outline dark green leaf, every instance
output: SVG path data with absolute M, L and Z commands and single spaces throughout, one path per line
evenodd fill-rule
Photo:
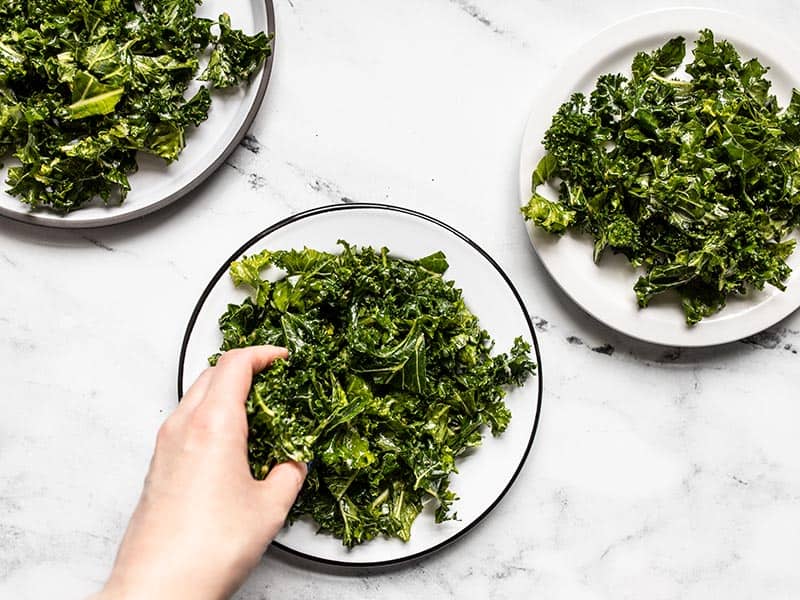
M 667 79 L 685 59 L 684 38 L 673 38 L 652 52 L 639 52 L 633 57 L 630 80 L 619 73 L 600 76 L 588 102 L 579 92 L 558 108 L 544 137 L 547 163 L 540 163 L 532 175 L 534 185 L 561 179 L 557 202 L 536 193 L 522 210 L 525 218 L 546 231 L 559 234 L 570 228 L 592 236 L 595 262 L 606 248 L 625 254 L 633 266 L 646 270 L 633 288 L 640 307 L 646 307 L 654 296 L 673 290 L 679 298 L 689 325 L 723 308 L 730 294 L 741 295 L 769 284 L 782 290 L 790 271 L 785 261 L 794 244 L 781 241 L 800 221 L 800 94 L 795 89 L 788 107 L 782 113 L 765 77 L 768 69 L 755 58 L 743 62 L 730 42 L 715 40 L 711 30 L 702 30 L 694 47 L 693 60 L 685 66 L 689 79 Z
M 219 321 L 223 337 L 222 351 L 262 342 L 288 346 L 289 357 L 257 375 L 247 402 L 250 464 L 255 477 L 264 477 L 275 463 L 289 459 L 315 462 L 290 517 L 313 516 L 322 531 L 335 535 L 350 547 L 384 534 L 408 541 L 412 525 L 427 498 L 436 503 L 435 519 L 440 521 L 456 517 L 451 508 L 456 496 L 449 488 L 449 478 L 456 468 L 456 456 L 480 444 L 484 427 L 499 435 L 508 425 L 511 414 L 502 399 L 509 385 L 522 385 L 535 368 L 529 357 L 531 347 L 519 337 L 508 354 L 490 355 L 491 340 L 467 308 L 457 287 L 442 277 L 448 263 L 440 251 L 415 261 L 393 258 L 387 249 L 355 248 L 343 241 L 340 255 L 310 249 L 265 251 L 232 264 L 232 281 L 260 291 L 256 300 L 248 296 L 240 305 L 230 305 Z M 287 276 L 269 284 L 261 272 L 270 265 L 284 270 Z
M 669 40 L 660 48 L 653 53 L 653 71 L 658 75 L 663 77 L 667 76 L 676 70 L 683 62 L 685 55 L 685 41 L 682 35 Z
M 137 151 L 153 154 L 168 162 L 176 160 L 185 146 L 187 128 L 200 125 L 208 116 L 212 96 L 204 87 L 187 100 L 187 91 L 199 68 L 200 59 L 209 51 L 226 75 L 226 85 L 235 85 L 250 76 L 271 52 L 271 43 L 263 33 L 249 37 L 232 28 L 229 19 L 221 18 L 219 36 L 212 33 L 213 21 L 195 16 L 196 0 L 99 0 L 92 2 L 72 0 L 7 0 L 0 3 L 0 15 L 5 27 L 0 29 L 0 161 L 9 154 L 21 161 L 8 172 L 8 192 L 35 208 L 47 207 L 64 214 L 99 199 L 106 204 L 122 202 L 131 186 L 127 177 L 137 170 Z
M 220 33 L 212 51 L 208 66 L 199 78 L 204 81 L 208 81 L 218 88 L 234 86 L 248 79 L 255 72 L 262 62 L 271 52 L 271 42 L 264 33 L 260 32 L 254 36 L 249 36 L 240 31 L 231 29 L 230 18 L 226 13 L 219 16 Z

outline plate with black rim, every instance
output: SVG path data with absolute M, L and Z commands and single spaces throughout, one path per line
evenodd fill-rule
M 480 447 L 460 459 L 451 486 L 460 498 L 453 506 L 460 519 L 438 524 L 434 523 L 432 503 L 426 507 L 413 524 L 410 540 L 377 538 L 348 550 L 337 538 L 318 532 L 314 521 L 302 519 L 283 529 L 276 538 L 274 545 L 295 555 L 329 564 L 352 566 L 381 566 L 421 557 L 447 545 L 473 529 L 502 499 L 518 476 L 532 446 L 540 415 L 542 392 L 541 358 L 535 332 L 525 305 L 511 281 L 498 264 L 472 240 L 444 223 L 426 215 L 408 209 L 376 204 L 355 204 L 323 207 L 301 213 L 274 224 L 245 243 L 224 262 L 201 295 L 190 318 L 182 345 L 178 374 L 178 397 L 208 365 L 207 358 L 217 351 L 222 340 L 217 320 L 231 302 L 242 302 L 247 292 L 234 286 L 227 275 L 231 262 L 266 249 L 300 249 L 304 247 L 339 253 L 337 241 L 343 239 L 356 246 L 388 247 L 391 255 L 406 259 L 419 258 L 440 250 L 444 252 L 450 265 L 444 276 L 462 289 L 466 304 L 495 341 L 498 351 L 510 348 L 515 337 L 520 336 L 532 345 L 538 367 L 536 373 L 521 387 L 512 389 L 505 398 L 512 415 L 509 428 L 496 438 L 487 432 Z
M 739 340 L 773 325 L 800 307 L 800 252 L 796 250 L 787 261 L 793 272 L 787 281 L 787 290 L 783 292 L 769 285 L 763 290 L 750 290 L 746 295 L 730 297 L 724 309 L 692 326 L 687 325 L 677 297 L 666 294 L 653 300 L 647 309 L 638 309 L 633 287 L 643 270 L 635 270 L 623 256 L 605 252 L 597 266 L 592 260 L 593 244 L 590 236 L 569 232 L 560 237 L 549 234 L 527 222 L 526 226 L 533 246 L 545 268 L 566 294 L 594 318 L 627 335 L 648 342 L 671 346 L 694 347 L 710 346 Z M 772 82 L 772 90 L 782 108 L 788 104 L 793 87 L 800 85 L 800 71 L 793 45 L 766 27 L 726 12 L 694 8 L 676 8 L 646 13 L 618 23 L 601 32 L 561 66 L 552 81 L 535 101 L 523 137 L 519 170 L 520 203 L 525 206 L 531 197 L 531 174 L 545 152 L 542 141 L 557 109 L 574 92 L 591 93 L 599 76 L 606 73 L 621 73 L 629 77 L 634 55 L 639 51 L 652 51 L 679 34 L 686 39 L 687 61 L 691 59 L 691 51 L 701 29 L 709 28 L 717 39 L 730 41 L 744 59 L 756 57 L 770 69 L 766 77 Z
M 137 156 L 139 170 L 130 176 L 131 189 L 123 203 L 105 206 L 97 198 L 84 207 L 63 216 L 47 208 L 33 209 L 6 192 L 7 169 L 14 164 L 9 159 L 0 170 L 0 214 L 21 222 L 57 228 L 89 228 L 106 226 L 128 221 L 156 211 L 181 198 L 199 185 L 218 169 L 246 135 L 262 103 L 270 77 L 275 50 L 275 16 L 272 0 L 241 0 L 234 2 L 219 0 L 205 0 L 197 9 L 198 16 L 215 19 L 222 13 L 229 13 L 233 27 L 252 35 L 262 30 L 273 37 L 273 52 L 249 81 L 233 89 L 212 92 L 212 104 L 207 120 L 198 127 L 188 129 L 186 136 L 186 146 L 177 161 L 167 165 L 162 159 L 139 152 Z M 198 87 L 201 82 L 192 82 L 188 94 Z

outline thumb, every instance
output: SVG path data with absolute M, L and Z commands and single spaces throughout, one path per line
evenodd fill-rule
M 304 482 L 307 472 L 307 467 L 305 463 L 293 461 L 288 461 L 274 466 L 263 481 L 258 482 L 264 502 L 282 526 Z

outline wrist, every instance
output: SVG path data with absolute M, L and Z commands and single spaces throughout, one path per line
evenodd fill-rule
M 136 575 L 128 573 L 123 576 L 118 573 L 112 572 L 111 576 L 100 592 L 92 596 L 87 600 L 181 600 L 188 597 L 194 600 L 224 600 L 228 599 L 228 593 L 220 590 L 221 586 L 211 581 L 207 581 L 202 577 L 191 577 L 178 581 L 175 577 L 144 576 L 140 573 Z

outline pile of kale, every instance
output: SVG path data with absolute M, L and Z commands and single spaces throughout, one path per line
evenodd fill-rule
M 785 261 L 796 245 L 785 238 L 800 222 L 800 93 L 796 89 L 786 110 L 780 108 L 765 76 L 767 69 L 756 58 L 743 62 L 734 47 L 726 41 L 715 41 L 711 30 L 702 30 L 694 48 L 694 59 L 686 65 L 687 80 L 671 77 L 684 60 L 684 38 L 674 38 L 652 53 L 638 52 L 633 61 L 631 79 L 619 74 L 601 75 L 588 99 L 579 92 L 559 108 L 543 140 L 547 153 L 533 173 L 533 197 L 523 209 L 524 217 L 548 232 L 559 233 L 571 228 L 593 235 L 595 262 L 605 248 L 624 254 L 634 266 L 646 269 L 634 287 L 639 306 L 646 307 L 653 297 L 670 289 L 678 292 L 687 323 L 693 324 L 723 308 L 730 294 L 745 294 L 749 288 L 761 289 L 768 283 L 782 290 L 791 271 Z M 558 202 L 547 199 L 535 190 L 546 182 L 559 184 Z
M 388 250 L 358 249 L 340 241 L 343 251 L 338 255 L 307 249 L 300 251 L 265 251 L 232 264 L 230 272 L 235 285 L 248 284 L 255 292 L 238 305 L 232 303 L 219 321 L 224 340 L 221 351 L 262 343 L 288 347 L 288 361 L 279 360 L 256 377 L 247 402 L 250 464 L 255 477 L 264 477 L 275 463 L 288 459 L 314 463 L 289 519 L 310 515 L 323 531 L 334 534 L 349 548 L 382 534 L 408 540 L 412 524 L 427 499 L 436 502 L 435 521 L 454 518 L 450 508 L 457 495 L 450 489 L 450 474 L 456 471 L 456 457 L 481 443 L 484 425 L 497 435 L 506 429 L 511 415 L 503 400 L 507 385 L 521 385 L 536 366 L 529 358 L 530 346 L 519 337 L 508 354 L 491 355 L 492 340 L 465 304 L 460 290 L 441 276 L 449 266 L 442 252 L 412 262 L 388 256 Z M 260 273 L 271 266 L 285 271 L 285 276 L 272 283 Z
M 33 207 L 47 206 L 63 214 L 79 208 L 98 196 L 108 203 L 114 193 L 121 202 L 130 188 L 128 176 L 137 170 L 136 151 L 143 151 L 173 162 L 184 148 L 186 127 L 198 125 L 207 118 L 212 99 L 207 87 L 202 87 L 188 99 L 184 95 L 199 69 L 200 59 L 206 52 L 209 63 L 198 78 L 219 89 L 234 86 L 249 78 L 271 51 L 271 42 L 263 32 L 251 37 L 231 28 L 230 18 L 224 14 L 216 21 L 195 17 L 196 0 L 0 0 L 0 149 L 0 158 L 11 154 L 23 164 L 8 168 L 8 192 Z

